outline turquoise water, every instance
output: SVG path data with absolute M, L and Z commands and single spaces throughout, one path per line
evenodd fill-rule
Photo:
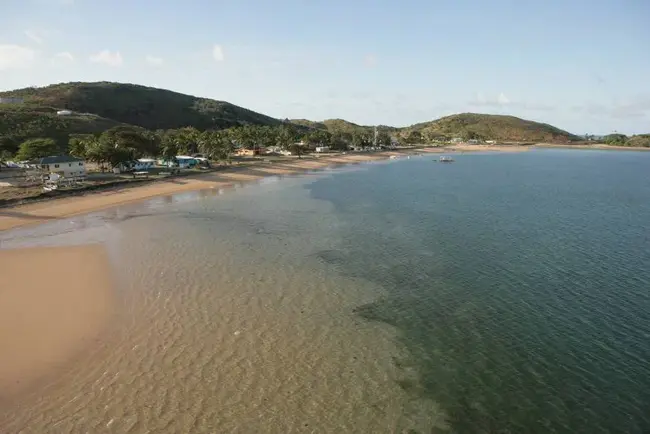
M 374 281 L 386 289 L 389 295 L 355 309 L 359 316 L 395 326 L 410 356 L 395 362 L 416 369 L 417 377 L 405 379 L 401 385 L 417 396 L 432 398 L 442 406 L 455 433 L 529 432 L 650 433 L 650 153 L 557 151 L 542 151 L 505 155 L 460 155 L 452 166 L 431 162 L 430 158 L 405 161 L 323 179 L 309 186 L 313 197 L 331 202 L 345 226 L 339 228 L 345 241 L 335 249 L 321 252 L 321 258 L 342 273 Z
M 187 193 L 0 234 L 0 248 L 104 241 L 118 274 L 121 311 L 102 345 L 37 395 L 0 411 L 0 432 L 98 432 L 109 427 L 117 432 L 286 432 L 623 433 L 650 433 L 650 153 L 632 152 L 541 150 L 514 154 L 462 154 L 451 164 L 435 163 L 432 156 L 369 164 L 285 179 L 272 178 L 241 188 Z

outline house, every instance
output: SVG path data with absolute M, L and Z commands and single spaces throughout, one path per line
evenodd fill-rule
M 266 153 L 266 149 L 263 147 L 258 147 L 254 149 L 252 149 L 240 148 L 235 151 L 235 155 L 238 156 L 255 156 Z
M 39 159 L 29 163 L 37 166 L 50 173 L 55 173 L 66 178 L 77 177 L 85 177 L 86 173 L 85 161 L 81 159 L 67 155 L 62 156 L 52 156 Z
M 133 165 L 135 170 L 148 170 L 154 168 L 156 161 L 156 160 L 149 158 L 141 158 L 137 160 L 136 160 Z
M 330 148 L 327 146 L 317 146 L 315 149 L 316 152 L 319 153 L 325 152 L 329 152 Z

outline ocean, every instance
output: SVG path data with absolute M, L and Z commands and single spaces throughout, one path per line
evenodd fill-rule
M 71 362 L 70 366 L 37 391 L 0 410 L 2 432 L 153 432 L 548 433 L 650 433 L 650 152 L 544 150 L 507 154 L 459 154 L 453 164 L 434 163 L 432 155 L 341 168 L 294 177 L 273 178 L 228 189 L 186 193 L 0 234 L 0 248 L 104 242 L 117 278 L 118 309 L 100 343 Z

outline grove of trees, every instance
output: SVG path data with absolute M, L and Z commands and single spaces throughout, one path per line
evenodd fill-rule
M 246 125 L 220 130 L 200 131 L 193 127 L 153 131 L 134 126 L 116 126 L 98 134 L 76 134 L 70 136 L 67 147 L 63 149 L 53 138 L 31 138 L 22 143 L 14 157 L 18 161 L 32 160 L 38 158 L 65 153 L 96 163 L 101 166 L 115 166 L 122 163 L 145 157 L 160 157 L 170 160 L 181 154 L 189 155 L 200 154 L 213 160 L 230 161 L 233 153 L 239 148 L 256 150 L 262 147 L 277 147 L 291 152 L 298 157 L 317 146 L 327 146 L 334 150 L 346 150 L 350 146 L 365 148 L 373 145 L 374 139 L 372 131 L 365 129 L 351 133 L 341 132 L 334 133 L 324 130 L 298 128 L 293 124 L 286 122 L 278 126 L 266 126 Z M 392 143 L 390 135 L 384 131 L 378 133 L 377 144 L 381 146 L 388 146 Z M 10 156 L 5 152 L 2 157 L 6 161 Z

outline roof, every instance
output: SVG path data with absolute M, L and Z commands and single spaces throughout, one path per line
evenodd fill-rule
M 84 160 L 72 156 L 66 155 L 60 156 L 51 156 L 38 159 L 33 161 L 34 164 L 57 164 L 62 163 L 79 162 L 83 162 Z

